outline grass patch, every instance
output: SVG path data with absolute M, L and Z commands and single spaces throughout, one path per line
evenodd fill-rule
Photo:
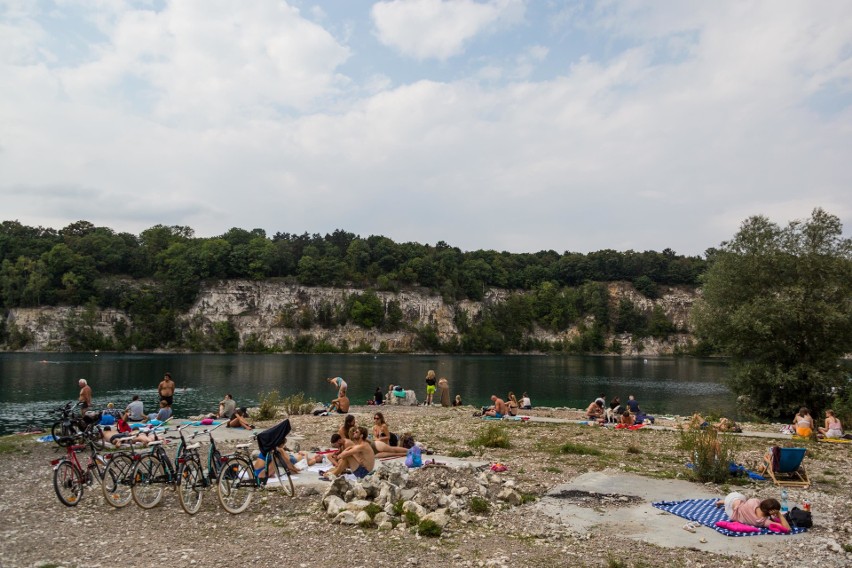
M 393 505 L 393 509 L 394 515 L 398 516 L 402 515 L 404 502 L 402 499 L 398 499 Z
M 637 445 L 635 443 L 631 443 L 626 449 L 626 453 L 631 454 L 639 454 L 643 453 L 642 449 Z
M 426 519 L 421 521 L 418 525 L 418 534 L 421 536 L 435 538 L 439 537 L 441 535 L 442 531 L 441 527 L 433 520 Z
M 487 514 L 490 510 L 490 506 L 489 502 L 485 499 L 476 495 L 475 497 L 471 498 L 469 505 L 471 512 L 478 514 Z
M 460 458 L 465 458 L 473 456 L 475 454 L 469 450 L 454 450 L 448 453 L 449 457 Z
M 258 396 L 260 401 L 257 414 L 255 418 L 258 420 L 271 420 L 275 418 L 277 414 L 278 406 L 280 402 L 280 396 L 279 391 L 273 390 L 267 393 L 262 393 Z
M 484 448 L 502 448 L 506 449 L 511 447 L 508 432 L 504 427 L 497 425 L 490 425 L 483 430 L 477 437 L 469 442 L 470 446 Z
M 626 561 L 613 557 L 610 553 L 607 558 L 607 568 L 627 568 Z
M 280 404 L 288 415 L 300 415 L 311 414 L 313 410 L 316 406 L 318 402 L 306 397 L 303 392 L 300 392 L 280 400 Z M 273 391 L 277 394 L 277 391 Z
M 521 493 L 521 505 L 527 504 L 528 503 L 535 502 L 538 498 L 535 494 L 529 493 Z
M 823 472 L 824 475 L 838 475 L 838 473 L 836 471 L 829 469 L 825 470 Z
M 370 503 L 370 504 L 366 506 L 363 510 L 370 516 L 370 519 L 374 519 L 377 514 L 383 510 L 380 506 L 374 503 Z
M 542 471 L 550 473 L 554 473 L 558 474 L 563 472 L 564 471 L 560 468 L 553 466 L 547 466 L 542 469 Z
M 408 527 L 415 527 L 419 525 L 420 521 L 420 517 L 413 511 L 406 511 L 403 516 Z
M 843 550 L 848 553 L 852 553 L 852 544 L 848 544 L 848 543 L 842 545 Z
M 559 453 L 564 454 L 600 456 L 604 453 L 595 448 L 581 444 L 571 442 L 567 442 L 559 448 Z
M 19 451 L 22 449 L 22 445 L 18 439 L 14 439 L 10 437 L 0 438 L 0 454 L 10 453 L 14 453 Z

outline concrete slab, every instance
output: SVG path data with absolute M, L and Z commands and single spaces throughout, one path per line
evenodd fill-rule
M 633 539 L 669 548 L 692 548 L 716 553 L 743 556 L 750 556 L 774 551 L 791 540 L 804 538 L 806 534 L 781 536 L 773 535 L 750 537 L 729 537 L 703 526 L 699 526 L 694 534 L 682 529 L 687 520 L 650 506 L 654 501 L 696 498 L 724 497 L 701 485 L 681 480 L 657 480 L 620 472 L 605 471 L 586 473 L 565 484 L 554 487 L 547 495 L 531 506 L 539 513 L 547 516 L 577 532 L 585 532 L 595 527 Z M 630 506 L 589 508 L 569 503 L 553 495 L 572 490 L 594 493 L 614 494 L 637 497 L 642 500 L 641 504 Z

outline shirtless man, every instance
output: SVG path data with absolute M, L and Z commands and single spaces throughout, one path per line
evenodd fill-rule
M 79 398 L 81 413 L 85 414 L 86 410 L 91 407 L 92 403 L 93 393 L 91 387 L 87 383 L 86 379 L 79 379 L 78 384 L 80 388 Z
M 173 406 L 173 397 L 175 388 L 175 384 L 172 379 L 170 373 L 166 372 L 163 379 L 158 386 L 158 393 L 161 401 L 165 400 L 169 406 Z
M 364 427 L 353 427 L 349 434 L 353 445 L 340 452 L 337 466 L 332 470 L 322 475 L 323 479 L 330 479 L 330 475 L 340 476 L 349 468 L 357 478 L 363 478 L 372 472 L 375 467 L 375 454 L 367 439 L 368 430 Z
M 331 436 L 331 444 L 335 449 L 334 453 L 328 454 L 328 458 L 332 465 L 337 466 L 340 462 L 339 455 L 345 449 L 353 445 L 351 441 L 337 433 L 336 433 Z
M 498 418 L 502 418 L 508 414 L 508 407 L 504 401 L 495 395 L 491 395 L 491 399 L 493 406 L 484 413 L 484 415 Z
M 350 402 L 349 398 L 345 395 L 345 389 L 343 395 L 342 395 L 332 401 L 327 412 L 331 413 L 335 412 L 339 414 L 345 414 L 349 412 Z

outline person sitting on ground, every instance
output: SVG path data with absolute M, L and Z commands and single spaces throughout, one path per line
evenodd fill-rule
M 219 402 L 217 418 L 226 418 L 230 419 L 233 415 L 236 410 L 236 403 L 231 394 L 232 393 L 227 393 L 222 401 Z
M 606 410 L 606 416 L 607 422 L 615 422 L 620 421 L 624 409 L 621 405 L 620 398 L 616 396 L 611 400 L 607 409 Z
M 338 433 L 336 433 L 331 436 L 331 444 L 335 451 L 328 455 L 328 460 L 333 466 L 337 466 L 339 462 L 339 455 L 343 450 L 352 445 L 352 442 L 347 438 L 345 438 Z
M 628 400 L 626 404 L 631 413 L 636 414 L 640 411 L 638 402 L 633 395 L 629 395 Z
M 589 420 L 602 421 L 604 416 L 603 403 L 601 399 L 597 399 L 588 406 L 586 412 L 586 416 Z
M 363 427 L 354 427 L 350 432 L 350 437 L 352 441 L 352 446 L 341 451 L 338 457 L 339 462 L 335 468 L 324 473 L 321 477 L 324 479 L 329 479 L 333 476 L 338 476 L 343 474 L 348 467 L 357 478 L 364 478 L 374 470 L 375 466 L 376 455 L 371 446 L 366 440 L 367 434 L 367 429 Z
M 345 414 L 349 412 L 350 404 L 350 400 L 346 395 L 344 389 L 344 394 L 333 400 L 332 400 L 328 410 L 329 413 Z
M 141 422 L 145 420 L 144 405 L 140 399 L 139 395 L 133 395 L 131 403 L 129 403 L 125 410 L 128 415 L 128 420 L 131 422 Z
M 620 424 L 627 427 L 632 426 L 635 424 L 634 418 L 628 410 L 624 410 L 621 414 L 620 418 L 619 423 Z
M 818 437 L 823 438 L 843 438 L 843 434 L 842 425 L 840 421 L 836 416 L 833 410 L 828 409 L 826 412 L 825 427 L 818 427 Z
M 532 409 L 531 401 L 527 393 L 528 392 L 524 392 L 520 401 L 520 408 L 525 410 L 529 410 Z
M 398 446 L 398 436 L 394 433 L 390 432 L 389 427 L 382 413 L 377 411 L 374 415 L 373 436 L 374 440 L 379 441 L 390 446 Z
M 378 406 L 383 405 L 384 403 L 384 394 L 381 389 L 381 388 L 377 386 L 374 393 L 374 404 Z
M 515 395 L 511 390 L 508 393 L 506 402 L 509 415 L 511 416 L 515 416 L 520 405 L 519 404 L 517 399 Z
M 342 437 L 347 440 L 349 439 L 349 433 L 352 427 L 356 426 L 356 420 L 354 415 L 349 414 L 345 417 L 344 422 L 338 430 L 338 434 Z
M 735 433 L 742 432 L 741 428 L 736 422 L 725 417 L 722 417 L 717 424 L 713 425 L 716 430 L 720 432 L 733 432 Z
M 325 462 L 322 454 L 312 456 L 307 452 L 293 452 L 286 448 L 286 437 L 278 446 L 276 450 L 284 459 L 284 463 L 291 474 L 300 474 L 305 468 L 301 469 L 296 466 L 304 459 L 308 467 Z M 256 471 L 264 469 L 266 462 L 258 450 L 253 460 L 253 466 Z M 275 466 L 274 462 L 270 461 L 269 466 L 265 471 L 269 474 L 275 473 Z
M 166 399 L 160 401 L 160 410 L 156 413 L 152 413 L 147 416 L 147 421 L 155 420 L 160 422 L 164 422 L 169 419 L 172 415 L 172 410 L 168 403 Z
M 502 418 L 508 414 L 508 408 L 506 404 L 503 400 L 499 398 L 495 395 L 491 395 L 492 406 L 484 410 L 483 415 L 498 418 Z
M 806 407 L 801 407 L 798 413 L 794 416 L 793 423 L 796 433 L 799 437 L 806 438 L 810 437 L 814 431 L 814 423 L 809 411 Z
M 244 407 L 240 408 L 235 410 L 225 426 L 229 428 L 238 428 L 240 427 L 249 430 L 256 428 L 247 421 L 248 415 L 248 410 Z
M 114 402 L 109 402 L 106 409 L 104 409 L 103 414 L 111 416 L 116 419 L 120 418 L 124 412 L 115 408 Z
M 696 412 L 692 416 L 688 421 L 686 427 L 689 429 L 704 429 L 709 426 L 709 422 L 703 418 L 701 414 Z
M 787 531 L 791 529 L 785 516 L 780 514 L 781 507 L 779 502 L 773 498 L 762 500 L 756 498 L 748 499 L 742 494 L 737 492 L 731 492 L 722 500 L 716 501 L 716 507 L 724 506 L 725 512 L 731 521 L 739 522 L 750 526 L 765 527 L 771 522 L 780 523 Z
M 460 394 L 457 394 L 454 399 L 453 404 L 454 407 L 458 407 L 463 406 L 462 399 Z

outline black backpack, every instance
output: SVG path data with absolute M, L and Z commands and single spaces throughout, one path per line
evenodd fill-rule
M 791 528 L 799 527 L 802 528 L 809 528 L 813 526 L 812 517 L 811 512 L 802 510 L 797 507 L 793 507 L 789 512 L 785 514 L 788 522 Z

